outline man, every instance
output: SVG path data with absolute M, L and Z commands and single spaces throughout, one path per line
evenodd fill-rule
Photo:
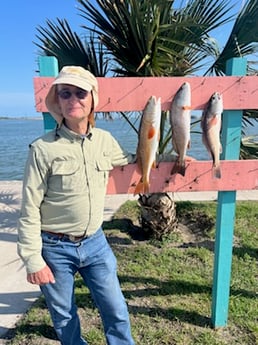
M 123 296 L 117 276 L 116 259 L 106 239 L 101 226 L 103 219 L 105 192 L 109 172 L 113 167 L 127 164 L 133 161 L 133 157 L 122 149 L 110 133 L 94 127 L 94 110 L 98 103 L 98 86 L 96 78 L 88 71 L 79 66 L 67 66 L 62 69 L 50 88 L 46 98 L 47 108 L 57 122 L 57 128 L 31 143 L 26 165 L 23 184 L 23 197 L 18 227 L 18 252 L 27 267 L 27 279 L 30 283 L 39 285 L 45 297 L 57 335 L 62 345 L 75 345 L 88 344 L 81 336 L 80 324 L 74 299 L 74 274 L 79 272 L 89 289 L 102 318 L 106 340 L 109 345 L 133 345 L 127 306 Z

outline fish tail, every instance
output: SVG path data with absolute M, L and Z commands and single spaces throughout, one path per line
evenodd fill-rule
M 216 165 L 218 166 L 213 166 L 213 176 L 216 178 L 220 179 L 221 177 L 221 170 L 220 165 Z
M 139 194 L 149 194 L 149 182 L 145 181 L 146 182 L 140 181 L 136 186 L 135 188 L 134 195 Z
M 181 162 L 181 163 L 178 161 L 176 161 L 171 171 L 171 175 L 179 173 L 180 174 L 183 176 L 185 176 L 186 167 L 185 162 L 186 161 Z

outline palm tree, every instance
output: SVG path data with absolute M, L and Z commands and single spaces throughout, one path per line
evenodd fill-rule
M 100 65 L 104 66 L 104 61 L 108 61 L 111 70 L 115 76 L 181 76 L 196 73 L 204 68 L 210 60 L 214 61 L 212 67 L 208 68 L 207 73 L 215 72 L 223 74 L 225 59 L 231 57 L 227 50 L 232 50 L 232 41 L 236 42 L 236 36 L 243 25 L 257 19 L 257 0 L 250 0 L 242 10 L 235 23 L 233 30 L 234 34 L 229 37 L 229 40 L 221 54 L 217 43 L 209 33 L 235 18 L 227 13 L 232 9 L 230 0 L 192 0 L 186 1 L 186 5 L 175 9 L 175 1 L 161 0 L 96 0 L 97 4 L 84 0 L 78 0 L 80 5 L 79 12 L 88 24 L 81 27 L 88 32 L 94 32 L 95 42 L 92 38 L 90 46 L 86 44 L 86 49 L 78 36 L 71 31 L 67 22 L 59 20 L 57 26 L 48 21 L 48 29 L 39 27 L 40 36 L 37 36 L 43 45 L 38 44 L 44 53 L 56 56 L 60 62 L 75 61 L 88 68 L 98 76 L 102 69 L 96 67 L 100 56 Z M 149 195 L 139 195 L 139 201 L 142 207 L 142 223 L 150 235 L 159 239 L 174 229 L 176 221 L 175 203 L 170 195 L 163 193 Z M 257 45 L 257 37 L 258 29 L 256 25 L 250 25 L 248 35 L 239 35 L 237 39 L 238 47 L 241 47 L 241 54 L 252 53 Z M 160 153 L 164 151 L 170 141 L 171 131 L 166 132 L 166 114 L 162 113 L 162 120 Z M 240 49 L 235 49 L 234 53 L 236 57 Z M 254 37 L 251 43 L 249 37 Z M 128 118 L 128 113 L 123 115 Z M 92 57 L 94 62 L 90 62 Z
M 202 61 L 212 55 L 217 58 L 217 46 L 207 33 L 229 21 L 231 17 L 223 19 L 227 12 L 232 8 L 228 6 L 229 0 L 223 0 L 219 3 L 214 0 L 199 0 L 189 1 L 186 7 L 182 9 L 173 9 L 174 1 L 160 0 L 146 0 L 138 1 L 134 0 L 118 1 L 112 1 L 96 0 L 98 8 L 91 1 L 79 0 L 81 16 L 95 26 L 92 30 L 96 33 L 107 49 L 111 52 L 116 64 L 114 72 L 120 75 L 133 76 L 171 76 L 192 74 L 202 67 Z M 81 26 L 89 31 L 89 26 Z

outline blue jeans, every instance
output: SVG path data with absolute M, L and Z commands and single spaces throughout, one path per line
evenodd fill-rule
M 89 289 L 101 316 L 107 343 L 109 345 L 135 345 L 131 335 L 130 324 L 127 306 L 121 290 L 117 275 L 116 259 L 111 249 L 101 228 L 95 234 L 77 243 L 72 242 L 66 237 L 61 238 L 55 235 L 42 232 L 43 248 L 43 257 L 55 276 L 55 284 L 50 284 L 42 285 L 41 289 L 45 297 L 48 308 L 50 312 L 54 327 L 58 337 L 62 345 L 84 345 L 88 343 L 81 337 L 80 323 L 75 302 L 74 291 L 74 275 L 78 271 Z

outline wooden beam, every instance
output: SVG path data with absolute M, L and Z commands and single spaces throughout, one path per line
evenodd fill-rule
M 43 77 L 50 76 L 55 77 L 58 73 L 58 62 L 56 58 L 52 56 L 40 56 L 39 59 L 39 66 L 40 76 Z M 56 126 L 56 122 L 52 116 L 48 111 L 47 108 L 43 113 L 42 111 L 44 126 L 44 131 L 47 132 L 51 130 Z
M 193 161 L 187 165 L 185 177 L 179 174 L 171 175 L 171 170 L 175 163 L 161 162 L 156 169 L 152 169 L 150 177 L 150 193 L 165 192 L 218 191 L 251 190 L 258 189 L 258 160 L 246 160 L 232 161 L 221 161 L 221 165 L 222 179 L 215 179 L 212 174 L 212 161 Z M 139 181 L 141 177 L 139 170 L 136 164 L 130 164 L 126 166 L 114 168 L 110 173 L 107 189 L 107 194 L 133 194 L 136 185 Z
M 236 199 L 236 192 L 237 188 L 229 192 L 228 190 L 219 191 L 216 216 L 216 232 L 214 258 L 213 284 L 212 295 L 212 313 L 211 317 L 212 323 L 215 328 L 219 327 L 223 327 L 227 325 L 229 301 L 233 244 L 235 219 Z M 221 144 L 224 149 L 221 155 L 221 159 L 228 160 L 239 159 L 241 137 L 242 115 L 242 110 L 233 109 L 235 110 L 227 110 L 223 112 Z M 246 75 L 247 61 L 245 58 L 234 58 L 227 61 L 226 68 L 227 75 Z M 257 170 L 254 177 L 257 181 Z M 248 177 L 241 176 L 245 181 Z
M 143 110 L 149 97 L 153 95 L 161 97 L 163 110 L 168 110 L 172 100 L 176 92 L 183 82 L 187 81 L 191 84 L 192 96 L 192 110 L 198 110 L 203 109 L 213 92 L 217 91 L 223 94 L 224 109 L 233 109 L 237 110 L 248 109 L 258 109 L 258 76 L 230 76 L 228 77 L 148 77 L 98 78 L 99 86 L 99 104 L 96 111 L 100 112 L 117 111 L 139 111 Z M 34 84 L 36 110 L 39 112 L 47 112 L 46 106 L 44 101 L 48 90 L 53 80 L 53 77 L 34 77 Z

